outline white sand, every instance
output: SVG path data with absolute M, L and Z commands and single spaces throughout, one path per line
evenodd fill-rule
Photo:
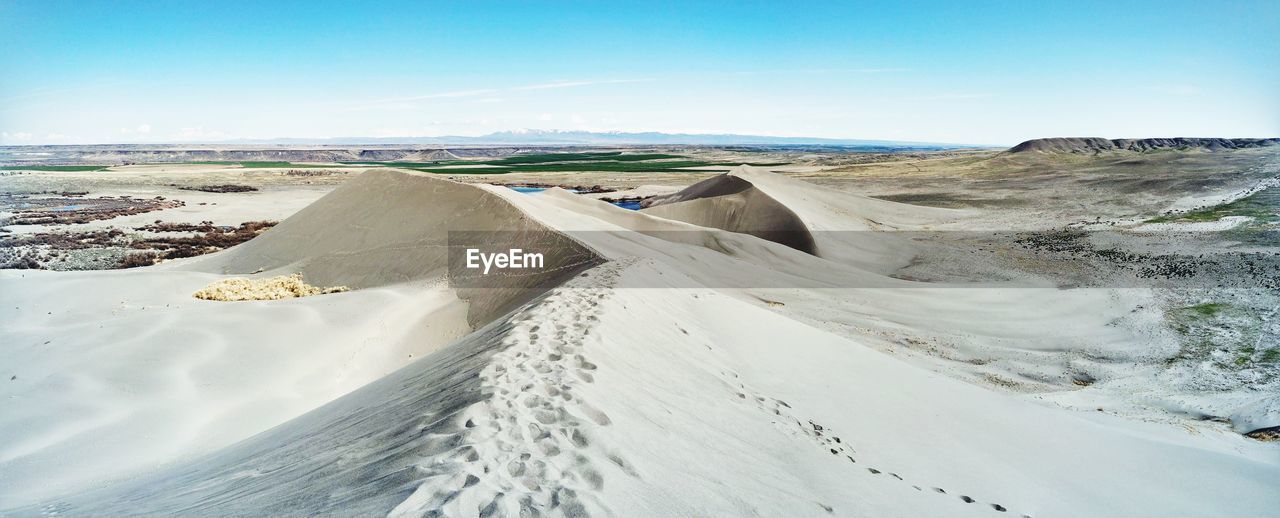
M 113 272 L 0 272 L 0 343 L 5 344 L 3 410 L 0 414 L 0 508 L 90 487 L 113 478 L 215 450 L 286 421 L 395 370 L 469 331 L 466 306 L 444 287 L 419 283 L 283 301 L 229 303 L 197 300 L 190 295 L 218 276 L 147 268 Z
M 518 515 L 523 508 L 550 515 L 977 516 L 1170 516 L 1263 515 L 1280 506 L 1280 449 L 1217 427 L 1142 421 L 1107 412 L 1072 410 L 953 379 L 879 352 L 887 341 L 937 341 L 946 354 L 981 356 L 995 373 L 1043 384 L 1069 383 L 1070 369 L 1089 359 L 1153 357 L 1160 343 L 1143 334 L 1153 316 L 1143 290 L 970 289 L 924 288 L 882 274 L 910 258 L 909 243 L 844 238 L 820 231 L 930 228 L 955 214 L 830 192 L 758 171 L 736 173 L 817 235 L 817 255 L 744 234 L 629 211 L 554 189 L 532 196 L 493 186 L 463 187 L 407 173 L 376 173 L 352 182 L 252 242 L 213 256 L 125 272 L 0 274 L 0 342 L 16 346 L 0 427 L 0 507 L 21 514 L 369 515 Z M 438 256 L 413 247 L 431 246 L 445 230 L 509 228 L 512 223 L 569 231 L 573 240 L 608 261 L 507 315 L 474 307 L 504 308 L 504 303 L 430 284 L 441 267 Z M 189 293 L 215 279 L 262 268 L 269 274 L 302 271 L 313 284 L 360 287 L 353 292 L 282 301 L 222 303 L 191 300 Z M 1264 397 L 1242 410 L 1255 424 L 1271 422 Z M 704 202 L 700 219 L 731 223 Z M 469 323 L 483 328 L 441 349 L 443 342 L 467 332 Z M 709 290 L 701 286 L 769 286 Z

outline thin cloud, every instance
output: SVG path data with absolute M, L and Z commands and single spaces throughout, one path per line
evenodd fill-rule
M 596 85 L 647 82 L 653 81 L 653 79 L 614 79 L 612 80 L 574 81 L 560 81 L 540 84 L 528 85 L 510 88 L 510 90 L 516 91 L 521 90 L 535 90 L 565 88 Z
M 800 69 L 768 69 L 744 71 L 735 72 L 736 75 L 743 75 L 747 76 L 767 74 L 836 74 L 842 73 L 867 74 L 905 73 L 913 70 L 909 68 L 899 67 L 883 67 L 877 68 L 869 67 L 867 68 L 822 68 Z

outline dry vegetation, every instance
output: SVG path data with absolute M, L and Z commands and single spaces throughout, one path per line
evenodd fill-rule
M 215 193 L 231 193 L 252 192 L 260 190 L 252 186 L 232 184 L 221 184 L 219 185 L 210 185 L 190 186 L 178 187 L 178 189 L 185 190 L 206 192 Z
M 135 241 L 130 245 L 131 249 L 154 251 L 148 256 L 153 258 L 151 265 L 158 260 L 192 257 L 221 250 L 250 240 L 278 223 L 271 221 L 251 221 L 234 228 L 213 226 L 210 222 L 203 222 L 199 225 L 164 223 L 158 221 L 153 224 L 137 229 L 153 232 L 198 232 L 198 235 L 177 237 L 151 237 Z M 130 254 L 125 261 L 134 266 L 146 266 L 145 257 L 133 257 L 140 254 Z M 132 267 L 121 263 L 122 268 Z
M 0 206 L 18 206 L 5 224 L 12 225 L 47 225 L 80 224 L 98 220 L 103 220 L 184 206 L 184 202 L 177 200 L 169 200 L 159 196 L 148 199 L 142 199 L 125 196 L 118 197 L 81 198 L 73 196 L 62 198 L 28 198 L 24 196 L 9 196 L 0 201 Z
M 63 269 L 48 264 L 70 251 L 117 249 L 126 251 L 118 260 L 103 267 L 128 268 L 151 265 L 163 260 L 197 256 L 225 249 L 250 240 L 275 225 L 275 221 L 250 221 L 235 227 L 216 226 L 207 221 L 198 224 L 180 223 L 166 223 L 158 220 L 152 224 L 134 228 L 140 233 L 129 233 L 119 229 L 44 232 L 31 234 L 7 235 L 0 238 L 0 268 L 27 269 Z M 162 233 L 181 233 L 189 235 L 154 235 Z
M 234 278 L 217 281 L 194 293 L 194 297 L 202 300 L 225 301 L 276 300 L 344 292 L 350 289 L 345 286 L 338 286 L 321 288 L 307 284 L 300 273 L 261 279 Z

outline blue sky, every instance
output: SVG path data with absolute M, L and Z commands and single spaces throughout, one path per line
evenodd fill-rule
M 330 2 L 127 2 L 0 0 L 0 144 L 208 141 L 234 138 L 475 135 L 519 128 L 728 133 L 907 140 L 1001 145 L 1044 136 L 1280 136 L 1280 1 L 1231 2 L 843 2 Z

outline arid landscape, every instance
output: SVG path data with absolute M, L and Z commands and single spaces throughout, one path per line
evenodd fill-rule
M 1279 506 L 1280 439 L 1280 139 L 1045 139 L 1006 148 L 869 150 L 818 146 L 449 147 L 364 150 L 168 148 L 56 149 L 57 162 L 13 160 L 51 149 L 10 148 L 0 187 L 0 341 L 7 345 L 0 426 L 0 513 L 7 515 L 445 515 L 1158 516 L 1259 515 Z M 449 255 L 464 244 L 546 251 L 546 269 L 475 280 Z
M 1280 516 L 1280 66 L 1280 3 L 1274 0 L 1077 2 L 408 1 L 0 0 L 0 517 L 719 518 L 1239 518 Z

